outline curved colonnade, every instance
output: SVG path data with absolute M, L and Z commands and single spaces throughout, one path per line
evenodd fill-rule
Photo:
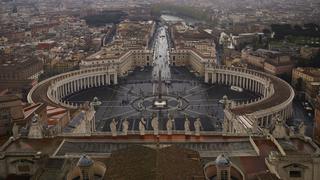
M 225 115 L 224 130 L 227 132 L 240 132 L 246 129 L 250 129 L 257 130 L 258 127 L 263 128 L 270 128 L 274 125 L 275 117 L 278 116 L 285 120 L 292 116 L 292 101 L 294 97 L 294 92 L 291 86 L 286 82 L 275 76 L 261 72 L 242 68 L 219 66 L 213 66 L 211 67 L 207 67 L 205 73 L 205 82 L 215 84 L 215 83 L 241 87 L 241 88 L 260 94 L 260 98 L 250 101 L 241 102 L 241 101 L 232 102 L 225 110 Z
M 118 84 L 117 73 L 114 68 L 104 67 L 100 67 L 98 68 L 91 68 L 74 71 L 69 72 L 54 76 L 41 82 L 35 86 L 31 89 L 28 95 L 28 102 L 32 103 L 39 102 L 44 102 L 55 105 L 60 106 L 71 109 L 76 109 L 83 105 L 75 104 L 62 100 L 66 97 L 72 94 L 89 88 L 103 86 L 113 84 Z M 46 97 L 40 97 L 38 93 L 46 92 Z
M 218 66 L 205 67 L 205 82 L 215 84 L 215 83 L 241 87 L 242 88 L 261 95 L 259 98 L 249 101 L 231 101 L 225 110 L 224 129 L 225 132 L 232 132 L 245 133 L 248 129 L 255 130 L 262 128 L 270 128 L 274 126 L 275 117 L 280 115 L 284 120 L 292 117 L 292 101 L 294 96 L 294 92 L 290 85 L 284 81 L 274 76 L 262 72 L 241 68 Z M 103 86 L 113 84 L 117 84 L 117 70 L 113 67 L 96 67 L 69 72 L 55 76 L 41 82 L 31 89 L 28 95 L 28 101 L 31 103 L 38 102 L 42 102 L 71 109 L 77 109 L 83 105 L 70 103 L 63 100 L 67 96 L 89 88 Z M 38 94 L 46 94 L 46 95 L 41 96 Z

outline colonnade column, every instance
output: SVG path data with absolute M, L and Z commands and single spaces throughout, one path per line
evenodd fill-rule
M 106 75 L 103 75 L 101 76 L 102 80 L 102 86 L 105 86 L 106 80 L 105 76 L 106 78 Z
M 117 77 L 117 73 L 115 73 L 114 78 L 115 85 L 116 84 L 118 84 Z
M 204 79 L 205 83 L 209 83 L 208 80 L 208 74 L 210 73 L 206 72 L 205 73 L 205 81 Z
M 64 92 L 63 94 L 64 98 L 67 94 L 67 87 L 65 83 L 63 86 L 64 91 L 62 92 Z
M 80 79 L 79 82 L 79 90 L 82 90 L 83 88 L 83 79 Z
M 235 86 L 239 86 L 238 82 L 239 78 L 239 76 L 235 76 Z
M 216 77 L 217 79 L 216 75 L 217 76 L 215 72 L 213 72 L 212 75 L 212 83 L 216 83 Z
M 94 87 L 97 87 L 98 85 L 98 83 L 97 76 L 93 76 L 94 82 Z

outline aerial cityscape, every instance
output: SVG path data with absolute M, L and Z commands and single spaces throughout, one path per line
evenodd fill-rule
M 17 0 L 0 0 L 0 180 L 189 180 L 320 180 L 320 0 L 314 0 Z

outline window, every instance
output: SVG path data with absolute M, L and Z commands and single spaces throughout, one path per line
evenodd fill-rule
M 82 172 L 83 180 L 89 180 L 89 175 L 87 171 L 86 170 L 82 170 Z
M 220 174 L 221 172 L 221 180 L 228 180 L 228 171 L 226 170 L 221 170 Z
M 289 171 L 289 176 L 292 177 L 301 177 L 301 171 L 295 170 L 291 170 L 293 171 Z
M 26 173 L 30 171 L 30 167 L 27 165 L 18 165 L 18 171 L 22 173 Z
M 0 114 L 0 119 L 5 120 L 7 120 L 7 122 L 10 118 L 10 113 L 8 108 L 4 109 L 1 109 Z

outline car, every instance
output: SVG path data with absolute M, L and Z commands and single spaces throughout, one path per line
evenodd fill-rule
M 309 106 L 309 103 L 307 102 L 302 102 L 302 104 L 304 107 Z
M 243 92 L 243 88 L 236 86 L 231 86 L 230 89 L 234 91 L 241 92 Z
M 304 109 L 308 111 L 312 111 L 313 110 L 310 106 L 306 106 Z

